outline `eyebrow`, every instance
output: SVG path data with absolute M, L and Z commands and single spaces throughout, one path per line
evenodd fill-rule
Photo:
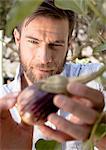
M 51 43 L 55 44 L 53 43 L 60 44 L 64 44 L 66 42 L 63 40 L 57 40 L 49 43 L 53 44 Z M 41 40 L 40 40 L 34 37 L 30 36 L 26 36 L 26 38 L 32 39 L 38 41 L 43 41 Z
M 40 40 L 34 37 L 30 36 L 26 36 L 26 38 L 29 38 L 35 40 L 40 41 Z

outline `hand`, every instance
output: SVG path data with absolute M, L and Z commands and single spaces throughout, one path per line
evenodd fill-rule
M 41 131 L 48 137 L 49 137 L 60 142 L 62 142 L 74 139 L 75 140 L 86 140 L 89 136 L 92 126 L 95 122 L 97 119 L 99 114 L 102 110 L 104 106 L 104 98 L 101 92 L 97 90 L 90 88 L 82 84 L 78 83 L 70 83 L 67 87 L 68 92 L 69 90 L 70 96 L 61 95 L 57 95 L 54 99 L 54 104 L 65 111 L 65 112 L 69 112 L 71 113 L 71 117 L 67 120 L 64 118 L 55 114 L 51 114 L 48 116 L 48 120 L 56 126 L 56 130 L 51 129 L 50 127 L 44 126 L 40 126 Z
M 96 141 L 96 146 L 97 146 L 99 150 L 106 150 L 106 136 L 102 138 L 102 139 L 97 142 Z
M 22 122 L 19 124 L 17 123 L 13 120 L 9 111 L 9 109 L 13 107 L 15 104 L 17 100 L 18 93 L 13 93 L 12 95 L 12 93 L 0 99 L 0 150 L 5 150 L 9 149 L 14 150 L 12 149 L 17 150 L 31 150 L 32 144 L 32 127 L 27 125 Z

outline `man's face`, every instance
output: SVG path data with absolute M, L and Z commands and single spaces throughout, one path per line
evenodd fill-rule
M 31 21 L 30 23 L 25 26 L 25 23 L 23 26 L 21 31 L 21 35 L 17 38 L 17 34 L 19 33 L 14 34 L 15 36 L 16 44 L 19 50 L 20 61 L 24 70 L 24 73 L 31 82 L 32 83 L 34 83 L 39 80 L 42 79 L 46 78 L 54 74 L 58 74 L 62 71 L 68 47 L 68 36 L 69 30 L 68 21 L 66 20 L 60 20 L 43 17 L 40 16 Z

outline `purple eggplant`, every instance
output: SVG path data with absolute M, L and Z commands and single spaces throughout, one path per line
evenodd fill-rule
M 17 101 L 18 107 L 19 112 L 21 117 L 24 122 L 30 125 L 45 124 L 43 123 L 47 121 L 47 116 L 51 113 L 59 111 L 58 110 L 58 109 L 53 103 L 53 99 L 56 94 L 46 92 L 38 89 L 36 85 L 32 85 L 28 87 L 23 90 L 18 97 Z

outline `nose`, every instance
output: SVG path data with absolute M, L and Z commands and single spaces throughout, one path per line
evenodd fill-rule
M 43 44 L 41 48 L 40 46 L 37 50 L 36 58 L 37 58 L 39 62 L 43 64 L 47 64 L 51 62 L 52 60 L 52 52 L 51 51 L 46 44 Z

